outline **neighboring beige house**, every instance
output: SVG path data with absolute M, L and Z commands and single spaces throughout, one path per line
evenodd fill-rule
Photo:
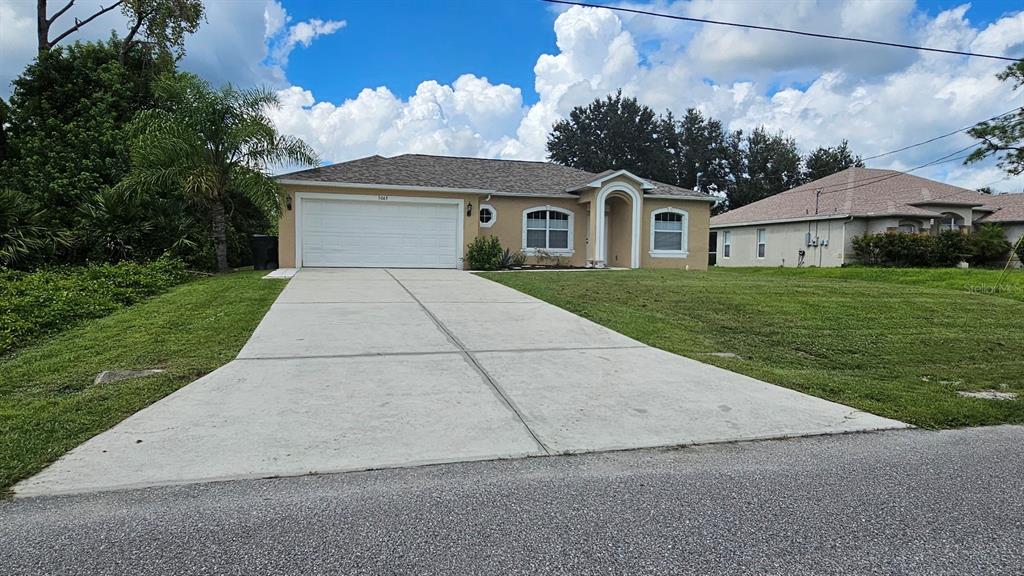
M 856 236 L 893 231 L 936 233 L 942 230 L 970 231 L 974 227 L 987 223 L 1001 224 L 1006 231 L 1008 240 L 1015 243 L 1024 233 L 1024 194 L 989 195 L 896 171 L 862 168 L 851 168 L 711 218 L 711 229 L 717 236 L 716 256 L 718 266 L 808 266 L 835 267 L 854 262 L 851 242 Z
M 375 156 L 277 176 L 289 195 L 279 223 L 279 266 L 284 267 L 402 267 L 463 268 L 466 246 L 477 236 L 496 236 L 503 246 L 527 255 L 529 262 L 588 267 L 666 267 L 706 270 L 712 196 L 646 179 L 623 170 L 610 170 L 597 174 L 545 162 L 515 161 L 407 154 L 390 158 Z

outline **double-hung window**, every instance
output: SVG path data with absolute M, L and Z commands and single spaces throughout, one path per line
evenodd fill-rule
M 687 257 L 688 215 L 685 211 L 673 208 L 664 208 L 651 213 L 651 255 L 656 257 L 661 256 L 674 257 Z
M 527 210 L 524 214 L 524 249 L 529 252 L 541 251 L 569 253 L 572 249 L 571 233 L 572 221 L 572 213 L 549 207 L 544 208 Z
M 756 252 L 757 258 L 765 258 L 766 254 L 766 228 L 760 228 L 756 230 Z
M 732 242 L 731 231 L 723 231 L 723 258 L 730 258 L 731 254 Z

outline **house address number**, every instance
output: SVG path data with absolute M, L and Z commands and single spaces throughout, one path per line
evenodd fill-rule
M 386 195 L 379 195 L 378 198 L 379 200 L 384 201 L 388 200 L 390 196 Z

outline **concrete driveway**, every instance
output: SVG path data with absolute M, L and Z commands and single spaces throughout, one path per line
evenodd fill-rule
M 42 473 L 17 485 L 16 495 L 25 496 L 216 480 L 333 472 L 435 463 L 900 428 L 906 425 L 769 384 L 650 347 L 522 293 L 465 272 L 444 270 L 302 269 L 283 291 L 237 359 L 76 448 Z

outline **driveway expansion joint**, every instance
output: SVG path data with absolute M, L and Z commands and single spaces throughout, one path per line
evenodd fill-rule
M 460 351 L 469 364 L 476 370 L 505 404 L 516 416 L 539 447 L 549 456 L 553 453 L 546 444 L 542 441 L 534 430 L 530 427 L 522 413 L 509 396 L 478 361 L 454 333 L 452 333 L 436 315 L 426 307 L 423 303 L 401 280 L 394 276 L 390 270 L 385 270 L 388 275 L 405 290 L 424 312 L 446 336 Z

